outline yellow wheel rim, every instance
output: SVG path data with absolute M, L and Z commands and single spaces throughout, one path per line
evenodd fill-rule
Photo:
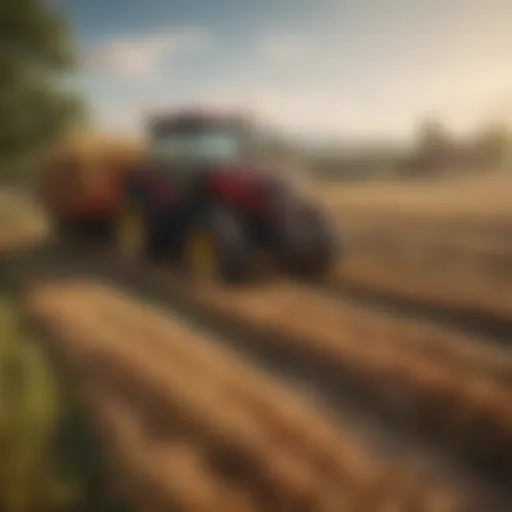
M 193 275 L 202 279 L 213 280 L 218 276 L 219 264 L 215 241 L 209 232 L 203 231 L 192 232 L 189 237 L 187 245 L 187 263 Z
M 139 213 L 133 208 L 128 208 L 121 213 L 118 220 L 117 229 L 117 247 L 119 252 L 123 259 L 133 261 L 138 259 L 143 255 L 145 243 L 145 228 L 143 219 Z

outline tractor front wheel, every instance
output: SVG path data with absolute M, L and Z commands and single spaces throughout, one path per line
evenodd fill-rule
M 253 253 L 250 241 L 244 229 L 243 224 L 234 213 L 222 208 L 214 208 L 206 212 L 191 228 L 186 237 L 183 254 L 185 267 L 190 275 L 195 279 L 208 282 L 241 283 L 251 279 L 253 272 Z

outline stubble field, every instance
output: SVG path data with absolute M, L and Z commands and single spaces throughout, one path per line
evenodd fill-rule
M 4 228 L 5 253 L 22 298 L 23 309 L 44 348 L 64 376 L 62 384 L 76 390 L 76 398 L 92 424 L 107 459 L 109 485 L 139 510 L 228 511 L 488 511 L 508 510 L 512 502 L 507 489 L 512 472 L 512 358 L 507 342 L 512 340 L 512 201 L 507 202 L 507 177 L 460 183 L 336 185 L 320 192 L 345 233 L 345 256 L 327 283 L 309 284 L 280 279 L 243 290 L 194 286 L 172 268 L 151 263 L 123 269 L 108 248 L 72 246 L 46 239 L 27 219 L 18 223 L 26 228 Z

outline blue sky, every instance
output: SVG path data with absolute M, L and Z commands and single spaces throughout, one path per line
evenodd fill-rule
M 454 129 L 467 130 L 479 121 L 498 116 L 509 118 L 512 114 L 512 0 L 109 0 L 53 0 L 69 14 L 82 56 L 82 66 L 76 82 L 90 100 L 96 121 L 101 128 L 128 131 L 138 130 L 142 116 L 149 110 L 196 102 L 216 106 L 249 108 L 282 129 L 313 136 L 408 138 L 421 115 L 439 112 Z

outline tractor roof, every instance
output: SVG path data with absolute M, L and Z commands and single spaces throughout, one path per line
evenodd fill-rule
M 175 128 L 194 125 L 237 125 L 244 126 L 248 121 L 248 117 L 240 113 L 228 112 L 224 112 L 194 108 L 189 109 L 183 109 L 166 113 L 159 113 L 150 117 L 150 128 L 157 131 L 167 128 Z

